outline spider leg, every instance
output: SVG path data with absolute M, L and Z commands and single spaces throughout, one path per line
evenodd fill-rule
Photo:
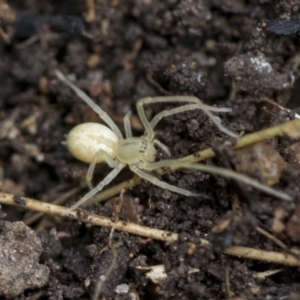
M 157 124 L 163 117 L 172 115 L 178 113 L 190 110 L 199 109 L 203 110 L 204 112 L 213 122 L 219 129 L 221 131 L 232 137 L 238 137 L 237 135 L 220 124 L 219 118 L 212 114 L 211 111 L 222 112 L 229 112 L 233 111 L 229 108 L 216 108 L 205 105 L 202 102 L 201 105 L 197 104 L 193 104 L 181 106 L 173 109 L 163 111 L 159 113 L 151 120 L 150 125 L 151 125 L 153 129 Z
M 81 98 L 87 105 L 91 107 L 91 109 L 95 111 L 99 116 L 110 128 L 120 139 L 123 139 L 123 137 L 120 130 L 114 122 L 106 112 L 101 109 L 101 107 L 94 103 L 92 99 L 85 93 L 77 87 L 68 79 L 63 74 L 63 73 L 58 70 L 55 70 L 55 74 L 58 79 L 63 83 L 73 90 L 79 98 Z
M 152 163 L 144 162 L 139 162 L 141 163 L 136 166 L 140 169 L 142 169 L 148 171 L 152 171 L 158 169 L 166 167 L 172 169 L 172 166 L 176 166 L 176 168 L 178 168 L 179 162 L 181 160 L 171 159 L 165 159 L 167 160 L 163 160 L 156 162 Z M 184 164 L 184 161 L 181 162 Z
M 287 201 L 291 201 L 292 197 L 289 195 L 278 191 L 259 182 L 249 177 L 237 172 L 227 169 L 214 166 L 207 165 L 201 164 L 194 164 L 182 161 L 174 160 L 166 160 L 162 162 L 164 162 L 165 166 L 169 165 L 172 168 L 184 168 L 193 169 L 201 171 L 208 173 L 222 176 L 226 178 L 233 179 L 248 185 L 267 194 L 271 195 L 283 200 Z
M 137 107 L 137 110 L 140 120 L 142 123 L 145 129 L 145 132 L 149 141 L 152 141 L 154 137 L 154 132 L 145 114 L 144 108 L 143 105 L 152 102 L 152 98 L 150 97 L 146 97 L 148 98 L 145 98 L 138 100 L 136 107 Z
M 140 99 L 137 104 L 137 110 L 142 123 L 144 126 L 149 140 L 152 140 L 154 136 L 154 132 L 153 129 L 156 125 L 161 119 L 162 117 L 189 110 L 196 109 L 200 109 L 204 111 L 204 112 L 221 131 L 232 137 L 236 138 L 238 136 L 220 124 L 220 123 L 216 118 L 210 111 L 220 111 L 218 112 L 232 111 L 228 108 L 222 109 L 211 108 L 203 103 L 197 97 L 191 96 L 164 96 L 162 97 L 155 97 L 151 98 L 151 97 Z M 153 118 L 151 122 L 148 121 L 145 115 L 143 105 L 151 103 L 157 103 L 159 102 L 163 103 L 174 102 L 188 102 L 193 104 L 181 106 L 177 108 L 169 110 L 166 110 L 158 114 Z
M 150 123 L 153 129 L 157 124 L 163 117 L 168 116 L 181 112 L 190 110 L 197 109 L 204 107 L 204 109 L 215 112 L 232 112 L 232 109 L 230 108 L 220 107 L 222 108 L 207 106 L 202 103 L 203 106 L 199 107 L 199 104 L 193 104 L 181 106 L 173 109 L 163 111 L 159 113 L 152 119 Z
M 153 142 L 155 144 L 159 147 L 170 157 L 171 157 L 171 154 L 167 146 L 163 144 L 163 143 L 156 139 L 154 139 Z
M 130 166 L 130 169 L 140 177 L 150 182 L 155 185 L 160 187 L 177 193 L 180 194 L 191 197 L 191 196 L 196 197 L 200 197 L 204 198 L 211 199 L 211 197 L 203 194 L 195 193 L 192 192 L 169 184 L 160 180 L 157 178 L 143 171 L 137 167 L 135 166 Z
M 215 112 L 232 112 L 232 109 L 231 108 L 221 107 L 216 107 L 210 106 L 203 104 L 203 105 L 207 110 Z
M 103 156 L 106 162 L 111 168 L 115 168 L 116 167 L 116 163 L 104 150 L 100 149 L 94 156 L 89 166 L 89 168 L 86 177 L 87 184 L 90 190 L 94 189 L 93 188 L 92 184 L 92 180 L 94 172 L 95 167 L 99 158 L 99 157 Z
M 186 105 L 182 106 L 176 108 L 163 111 L 154 116 L 150 123 L 151 126 L 154 130 L 154 128 L 160 120 L 164 117 L 172 115 L 177 113 L 182 112 L 199 108 L 199 105 L 191 104 L 190 105 Z
M 125 166 L 125 164 L 120 163 L 93 189 L 89 192 L 82 198 L 76 203 L 72 206 L 70 207 L 69 211 L 72 211 L 76 209 L 90 199 L 100 191 L 104 188 L 103 187 L 112 181 Z
M 132 112 L 130 111 L 125 115 L 124 120 L 124 126 L 125 130 L 126 138 L 128 138 L 132 137 L 132 130 L 130 122 L 130 119 Z
M 211 174 L 223 176 L 225 178 L 233 179 L 248 185 L 267 194 L 271 195 L 283 200 L 288 201 L 292 200 L 292 197 L 287 194 L 280 192 L 257 181 L 247 176 L 229 169 L 208 165 L 191 163 L 173 159 L 175 160 L 164 160 L 154 163 L 148 163 L 142 165 L 143 169 L 148 171 L 152 171 L 159 168 L 168 167 L 171 169 L 175 169 L 184 168 L 197 170 Z

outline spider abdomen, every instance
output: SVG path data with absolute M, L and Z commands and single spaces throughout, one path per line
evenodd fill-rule
M 91 163 L 93 158 L 99 150 L 103 150 L 112 158 L 116 157 L 116 152 L 118 145 L 118 138 L 115 133 L 106 126 L 98 123 L 83 123 L 73 128 L 69 133 L 67 137 L 67 146 L 72 155 L 79 160 L 87 163 Z M 96 163 L 99 163 L 105 161 L 103 155 L 98 155 Z

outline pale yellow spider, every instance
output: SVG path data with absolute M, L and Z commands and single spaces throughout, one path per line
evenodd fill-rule
M 162 143 L 158 140 L 154 138 L 154 128 L 163 117 L 189 110 L 202 109 L 205 113 L 220 130 L 230 136 L 236 139 L 237 135 L 221 125 L 220 119 L 213 115 L 211 111 L 218 112 L 231 112 L 231 108 L 221 108 L 211 107 L 203 104 L 198 98 L 190 96 L 174 96 L 147 98 L 140 99 L 137 103 L 137 111 L 140 119 L 145 129 L 144 135 L 140 137 L 132 137 L 132 132 L 130 122 L 130 111 L 124 118 L 124 123 L 126 138 L 123 138 L 122 133 L 112 119 L 82 91 L 78 88 L 59 71 L 57 70 L 56 75 L 59 80 L 68 86 L 87 104 L 91 107 L 108 126 L 97 123 L 84 123 L 77 126 L 71 130 L 67 137 L 67 147 L 73 156 L 82 161 L 90 164 L 86 179 L 91 190 L 86 195 L 69 209 L 74 210 L 87 201 L 103 189 L 104 186 L 111 182 L 126 165 L 135 173 L 142 178 L 149 181 L 153 184 L 165 189 L 187 196 L 205 196 L 169 184 L 158 179 L 146 172 L 168 166 L 168 160 L 156 162 L 157 152 L 155 145 L 162 149 L 169 156 L 171 156 L 169 149 Z M 163 103 L 168 102 L 185 102 L 189 104 L 160 112 L 149 122 L 146 117 L 143 106 L 144 104 Z M 91 182 L 96 164 L 105 161 L 113 170 L 94 188 L 92 188 Z

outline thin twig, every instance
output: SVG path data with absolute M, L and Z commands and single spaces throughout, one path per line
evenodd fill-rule
M 91 214 L 81 214 L 77 215 L 77 211 L 70 211 L 69 208 L 39 201 L 30 198 L 24 197 L 15 197 L 14 195 L 0 192 L 0 203 L 9 205 L 18 206 L 32 210 L 42 212 L 53 215 L 60 216 L 66 215 L 85 223 L 89 223 L 95 225 L 103 227 L 113 227 L 117 230 L 128 232 L 136 235 L 163 241 L 168 242 L 173 242 L 177 240 L 178 236 L 177 234 L 166 231 L 156 229 L 147 227 L 132 223 L 122 221 L 114 222 L 109 218 L 103 216 L 99 216 Z M 20 202 L 27 203 L 23 205 L 19 205 Z M 203 239 L 203 243 L 207 243 L 209 242 Z
M 286 245 L 280 240 L 276 237 L 270 233 L 261 228 L 257 226 L 257 227 L 254 228 L 261 234 L 265 236 L 271 240 L 276 244 L 283 249 L 287 249 L 288 248 L 287 245 Z
M 246 247 L 240 246 L 232 246 L 225 250 L 224 253 L 229 255 L 256 260 L 265 261 L 265 262 L 274 263 L 292 266 L 300 266 L 300 258 L 298 258 L 290 254 L 263 250 Z
M 81 190 L 81 187 L 76 187 L 64 193 L 57 198 L 51 203 L 58 205 L 63 203 L 72 196 L 76 194 L 77 192 Z M 35 222 L 45 214 L 42 212 L 37 212 L 29 217 L 28 219 L 24 220 L 24 222 L 26 225 L 30 225 Z
M 150 84 L 154 86 L 156 88 L 157 88 L 160 93 L 164 95 L 171 95 L 171 93 L 163 88 L 158 82 L 153 79 L 153 72 L 149 70 L 149 71 L 146 72 L 146 78 Z
M 0 203 L 10 205 L 17 206 L 58 216 L 66 215 L 67 211 L 69 216 L 81 222 L 104 227 L 113 227 L 117 230 L 127 232 L 136 235 L 163 241 L 168 242 L 174 242 L 178 240 L 178 234 L 167 231 L 152 228 L 132 223 L 122 221 L 114 222 L 110 219 L 106 217 L 93 215 L 88 213 L 82 214 L 76 212 L 70 212 L 68 208 L 47 203 L 25 197 L 15 197 L 14 195 L 0 192 Z M 266 262 L 300 267 L 300 258 L 288 253 L 283 253 L 263 250 L 240 246 L 231 246 L 224 251 L 224 253 L 229 255 Z M 206 245 L 210 242 L 204 239 L 200 239 L 202 245 Z

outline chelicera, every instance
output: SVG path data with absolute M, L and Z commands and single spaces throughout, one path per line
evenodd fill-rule
M 137 112 L 141 122 L 145 129 L 144 135 L 137 137 L 133 137 L 130 121 L 130 112 L 124 117 L 125 139 L 120 130 L 108 114 L 97 105 L 81 90 L 77 87 L 59 71 L 57 70 L 56 75 L 59 80 L 68 86 L 87 104 L 91 107 L 108 126 L 97 123 L 83 123 L 73 128 L 68 135 L 66 144 L 69 150 L 74 157 L 82 161 L 90 164 L 86 178 L 90 189 L 88 193 L 69 209 L 74 210 L 90 199 L 99 192 L 109 183 L 113 180 L 124 167 L 128 165 L 132 171 L 142 178 L 160 187 L 186 196 L 205 196 L 174 186 L 162 181 L 150 174 L 150 171 L 164 167 L 171 167 L 172 161 L 164 160 L 156 162 L 157 152 L 155 145 L 171 157 L 171 154 L 167 146 L 155 138 L 154 128 L 163 117 L 190 110 L 201 109 L 221 131 L 236 139 L 237 135 L 221 125 L 220 119 L 211 112 L 230 112 L 231 108 L 221 108 L 211 107 L 204 104 L 197 98 L 192 96 L 175 96 L 151 97 L 140 99 L 137 103 Z M 160 112 L 150 121 L 145 116 L 144 105 L 158 103 L 168 103 L 171 102 L 182 102 L 188 104 Z M 113 169 L 97 186 L 93 188 L 91 182 L 96 164 L 101 162 L 105 162 Z

